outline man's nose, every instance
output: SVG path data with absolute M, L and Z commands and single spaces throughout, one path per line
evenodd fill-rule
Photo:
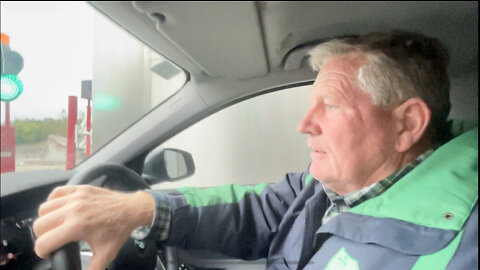
M 297 131 L 300 133 L 304 134 L 317 135 L 321 133 L 321 129 L 317 120 L 315 116 L 316 112 L 315 107 L 312 107 L 305 115 L 302 119 L 297 126 Z

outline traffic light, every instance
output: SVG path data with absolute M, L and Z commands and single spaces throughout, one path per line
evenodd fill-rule
M 1 32 L 1 80 L 0 97 L 1 101 L 12 101 L 19 97 L 19 96 L 23 91 L 23 85 L 22 81 L 17 77 L 18 73 L 22 70 L 23 66 L 23 59 L 21 55 L 17 52 L 10 49 L 9 42 L 9 36 Z

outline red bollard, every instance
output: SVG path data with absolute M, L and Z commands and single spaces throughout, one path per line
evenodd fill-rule
M 68 106 L 67 141 L 67 147 L 66 151 L 67 155 L 66 160 L 66 169 L 68 170 L 72 168 L 76 165 L 76 144 L 75 139 L 76 135 L 75 133 L 75 129 L 77 122 L 77 96 L 68 96 Z
M 15 172 L 15 127 L 10 126 L 10 102 L 5 102 L 5 126 L 1 126 L 1 134 L 0 136 L 1 140 L 0 147 L 0 173 Z
M 90 136 L 91 128 L 91 111 L 90 100 L 88 100 L 87 111 L 87 124 L 86 129 L 87 133 L 86 138 L 86 157 L 88 157 L 91 153 L 91 140 Z

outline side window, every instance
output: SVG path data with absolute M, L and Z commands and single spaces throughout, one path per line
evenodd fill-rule
M 162 189 L 178 188 L 183 186 L 202 187 L 216 186 L 232 183 L 244 184 L 273 183 L 280 181 L 287 172 L 300 172 L 306 169 L 310 161 L 309 150 L 306 144 L 307 136 L 297 132 L 296 126 L 307 111 L 309 106 L 308 96 L 310 85 L 282 90 L 262 95 L 236 104 L 212 115 L 180 133 L 164 143 L 159 147 L 166 148 L 177 148 L 191 153 L 197 170 L 193 176 L 176 182 L 158 184 L 153 188 Z

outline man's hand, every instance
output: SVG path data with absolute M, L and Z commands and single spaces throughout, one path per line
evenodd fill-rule
M 143 191 L 132 193 L 123 193 L 87 185 L 80 186 L 65 186 L 54 189 L 46 201 L 39 208 L 39 218 L 34 222 L 33 227 L 35 233 L 38 237 L 35 244 L 35 251 L 39 257 L 44 258 L 49 257 L 52 252 L 70 242 L 83 240 L 89 243 L 94 255 L 87 270 L 103 270 L 115 257 L 134 229 L 139 226 L 151 224 L 155 210 L 155 202 L 151 195 Z

